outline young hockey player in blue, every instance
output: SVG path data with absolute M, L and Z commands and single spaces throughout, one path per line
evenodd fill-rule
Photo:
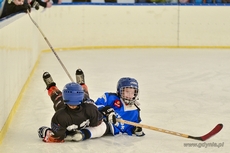
M 130 125 L 122 123 L 116 122 L 116 118 L 119 118 L 133 122 L 140 123 L 141 121 L 140 115 L 140 111 L 138 99 L 139 88 L 137 80 L 133 78 L 127 77 L 123 77 L 118 81 L 117 85 L 117 89 L 116 93 L 105 92 L 102 97 L 98 98 L 95 102 L 95 103 L 98 107 L 99 111 L 107 118 L 105 118 L 106 122 L 110 125 L 110 130 L 111 134 L 116 135 L 122 133 L 124 133 L 130 135 L 134 134 L 137 136 L 143 136 L 145 135 L 141 127 L 137 127 Z M 81 75 L 78 76 L 79 80 L 81 80 L 81 84 L 85 86 L 84 75 L 81 69 L 78 69 L 77 72 L 81 72 Z
M 139 89 L 137 80 L 136 79 L 128 77 L 124 77 L 119 80 L 117 84 L 117 92 L 115 93 L 106 92 L 104 95 L 96 100 L 95 103 L 98 107 L 99 111 L 104 112 L 103 114 L 106 116 L 114 112 L 117 119 L 118 118 L 119 118 L 133 122 L 139 123 L 141 122 L 140 113 L 140 108 L 138 107 L 139 103 L 137 102 Z M 122 123 L 116 123 L 111 125 L 111 132 L 114 136 L 120 133 L 125 133 L 129 135 L 135 134 L 137 136 L 143 136 L 145 135 L 141 127 L 134 127 L 134 126 Z

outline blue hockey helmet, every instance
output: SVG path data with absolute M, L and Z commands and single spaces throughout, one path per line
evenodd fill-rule
M 83 100 L 84 96 L 84 92 L 81 86 L 82 85 L 80 85 L 76 83 L 72 82 L 73 83 L 69 83 L 65 85 L 62 92 L 63 96 L 64 103 L 70 105 L 76 106 L 81 104 Z
M 135 102 L 138 98 L 139 88 L 137 80 L 133 78 L 128 77 L 124 77 L 120 79 L 117 84 L 117 92 L 118 96 L 122 98 L 126 104 L 134 104 Z M 134 97 L 132 99 L 128 99 L 123 96 L 123 93 L 125 88 L 131 88 L 135 89 Z

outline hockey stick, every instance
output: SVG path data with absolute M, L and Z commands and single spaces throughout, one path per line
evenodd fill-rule
M 48 40 L 45 36 L 42 31 L 37 24 L 32 18 L 28 9 L 27 12 L 31 20 L 38 29 L 47 43 L 50 48 L 58 60 L 64 70 L 68 76 L 71 81 L 74 82 L 74 81 L 71 76 L 62 62 L 57 54 Z
M 118 122 L 127 124 L 135 126 L 144 128 L 157 131 L 160 132 L 161 132 L 174 135 L 177 136 L 183 137 L 185 138 L 189 138 L 202 141 L 205 141 L 216 134 L 223 128 L 223 124 L 218 124 L 208 133 L 202 136 L 196 137 L 185 134 L 180 133 L 176 132 L 163 129 L 151 126 L 138 123 L 132 122 L 126 120 L 120 119 L 116 119 Z

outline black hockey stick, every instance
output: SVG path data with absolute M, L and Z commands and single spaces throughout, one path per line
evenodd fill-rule
M 28 9 L 27 12 L 31 20 L 38 29 L 47 43 L 50 48 L 58 60 L 64 70 L 68 76 L 71 81 L 74 82 L 74 81 L 71 76 L 62 62 L 57 54 L 48 40 L 45 36 L 42 31 L 37 24 L 32 18 Z
M 208 133 L 202 136 L 196 137 L 185 134 L 180 133 L 176 132 L 163 129 L 151 126 L 138 123 L 132 122 L 126 120 L 120 119 L 116 119 L 118 122 L 127 124 L 135 126 L 144 128 L 157 131 L 160 132 L 161 132 L 173 135 L 182 137 L 187 138 L 203 141 L 205 141 L 216 134 L 223 128 L 223 124 L 218 124 Z

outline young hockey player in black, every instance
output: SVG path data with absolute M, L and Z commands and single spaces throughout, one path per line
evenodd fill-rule
M 48 94 L 53 102 L 53 106 L 55 113 L 52 118 L 51 123 L 51 128 L 43 126 L 38 129 L 38 134 L 41 139 L 45 142 L 53 142 L 76 141 L 80 141 L 92 138 L 100 137 L 109 132 L 108 128 L 106 124 L 103 120 L 103 116 L 98 110 L 94 103 L 89 97 L 87 90 L 87 86 L 82 83 L 82 86 L 76 83 L 69 83 L 65 85 L 62 92 L 56 87 L 56 83 L 53 80 L 51 76 L 47 71 L 43 75 L 43 79 L 47 86 Z M 112 113 L 110 117 L 114 115 Z

